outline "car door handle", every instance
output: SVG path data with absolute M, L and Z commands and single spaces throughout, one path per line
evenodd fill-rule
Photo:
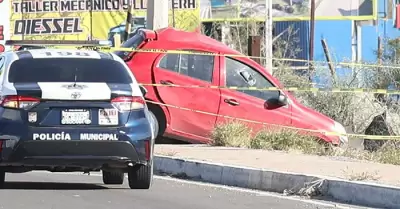
M 173 82 L 168 80 L 162 80 L 161 79 L 160 84 L 167 85 L 173 85 Z
M 233 99 L 224 99 L 224 102 L 234 106 L 238 106 L 239 104 L 240 103 Z

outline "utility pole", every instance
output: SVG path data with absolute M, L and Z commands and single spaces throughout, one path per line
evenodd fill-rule
M 311 0 L 311 4 L 310 19 L 310 25 L 309 44 L 309 61 L 310 77 L 312 72 L 313 74 L 314 69 L 314 65 L 313 61 L 314 57 L 314 44 L 315 26 L 315 11 L 316 9 L 315 0 Z
M 168 11 L 169 13 L 169 1 L 171 0 L 148 0 L 147 9 L 147 24 L 146 28 L 148 29 L 155 30 L 162 28 L 168 27 L 168 23 L 169 16 Z
M 272 9 L 272 0 L 266 0 L 266 11 L 265 30 L 265 46 L 266 70 L 271 74 L 272 74 L 273 64 L 272 65 L 273 57 L 273 49 L 272 51 L 273 45 L 273 32 Z

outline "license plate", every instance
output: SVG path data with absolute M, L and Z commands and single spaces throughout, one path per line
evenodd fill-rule
M 118 125 L 119 121 L 118 112 L 116 109 L 100 109 L 99 112 L 99 125 Z
M 64 110 L 62 111 L 62 115 L 61 124 L 66 125 L 72 125 L 72 124 L 76 125 L 80 125 L 85 124 L 87 125 L 91 123 L 89 110 L 79 109 L 67 109 L 69 110 Z

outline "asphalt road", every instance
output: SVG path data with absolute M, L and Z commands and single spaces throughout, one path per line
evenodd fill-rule
M 179 180 L 169 179 L 165 177 L 155 179 L 153 186 L 150 190 L 137 191 L 128 189 L 128 184 L 116 186 L 103 186 L 101 177 L 98 173 L 90 175 L 76 174 L 68 174 L 62 173 L 54 174 L 42 172 L 32 172 L 23 174 L 7 174 L 6 179 L 7 182 L 4 189 L 0 191 L 0 208 L 11 209 L 22 209 L 26 208 L 33 209 L 106 209 L 114 208 L 123 209 L 127 208 L 144 209 L 220 209 L 226 208 L 233 209 L 256 209 L 261 208 L 266 209 L 270 208 L 277 209 L 311 209 L 334 208 L 327 205 L 320 205 L 292 199 L 282 198 L 278 196 L 270 195 L 266 195 L 261 192 L 241 191 L 243 190 L 225 188 L 217 186 L 195 183 Z

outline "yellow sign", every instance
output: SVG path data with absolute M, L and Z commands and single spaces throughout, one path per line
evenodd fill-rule
M 129 5 L 130 3 L 133 8 L 132 12 L 134 20 L 133 31 L 139 27 L 145 27 L 146 19 L 147 0 L 11 0 L 10 27 L 10 38 L 14 40 L 91 40 L 103 40 L 110 39 L 116 33 L 123 33 Z M 200 10 L 196 0 L 170 0 L 170 26 L 174 23 L 176 28 L 192 31 L 200 26 L 199 14 Z
M 203 22 L 220 21 L 239 21 L 248 20 L 265 21 L 267 8 L 266 7 L 266 0 L 201 0 L 201 18 Z M 315 12 L 316 20 L 372 20 L 377 18 L 377 0 L 315 0 Z M 272 2 L 272 8 L 271 10 L 274 22 L 275 21 L 310 20 L 311 0 L 268 0 Z

